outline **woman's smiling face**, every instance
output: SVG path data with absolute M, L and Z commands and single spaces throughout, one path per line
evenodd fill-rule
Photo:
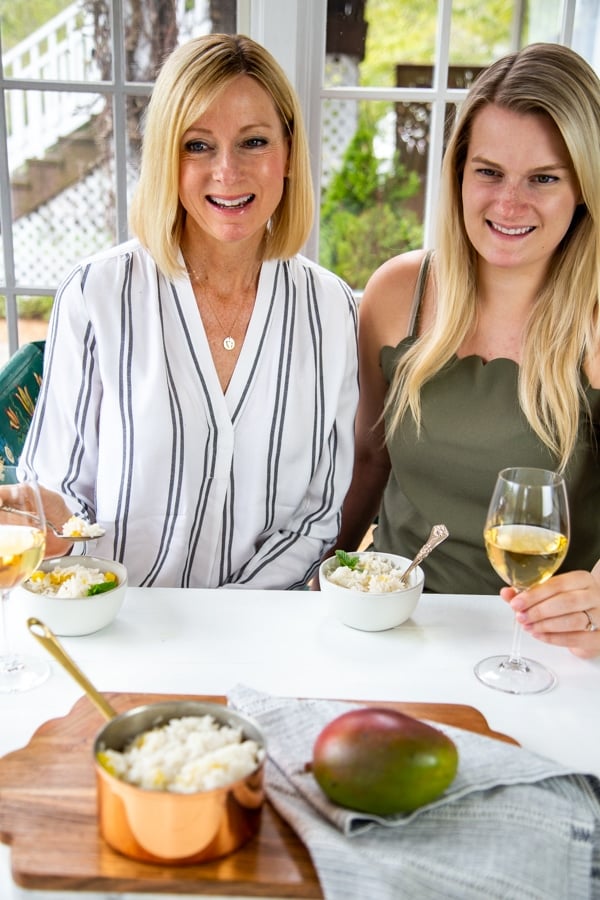
M 462 183 L 463 214 L 467 234 L 480 257 L 490 265 L 501 267 L 545 267 L 570 226 L 576 206 L 580 200 L 579 189 L 566 146 L 555 124 L 545 114 L 521 114 L 490 104 L 477 113 L 473 119 Z
M 179 198 L 187 213 L 185 229 L 191 239 L 200 232 L 203 237 L 220 243 L 261 242 L 267 222 L 275 211 L 282 197 L 289 153 L 289 141 L 271 97 L 255 79 L 246 75 L 240 75 L 220 92 L 217 98 L 183 135 L 181 145 L 179 184 Z

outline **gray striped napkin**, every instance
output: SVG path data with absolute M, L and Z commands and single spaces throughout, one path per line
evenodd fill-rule
M 439 800 L 408 815 L 381 818 L 347 810 L 328 801 L 304 765 L 311 760 L 313 744 L 319 732 L 332 719 L 356 705 L 328 700 L 297 700 L 266 695 L 239 684 L 228 694 L 229 704 L 258 721 L 267 738 L 269 759 L 266 770 L 266 787 L 269 800 L 307 846 L 327 900 L 481 900 L 600 900 L 600 779 L 571 771 L 556 763 L 518 747 L 452 727 L 432 723 L 453 738 L 459 750 L 459 769 L 453 784 Z

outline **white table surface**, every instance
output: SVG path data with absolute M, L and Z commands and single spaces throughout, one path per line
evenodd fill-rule
M 583 661 L 561 648 L 552 648 L 523 635 L 523 653 L 549 665 L 558 676 L 558 685 L 550 693 L 526 696 L 507 695 L 479 684 L 472 667 L 481 657 L 510 650 L 512 630 L 512 611 L 496 596 L 423 595 L 412 619 L 395 630 L 368 634 L 347 628 L 329 617 L 320 592 L 155 589 L 129 588 L 119 616 L 108 628 L 88 636 L 61 639 L 62 644 L 100 691 L 225 694 L 237 683 L 283 696 L 462 703 L 480 709 L 492 729 L 512 736 L 524 747 L 554 759 L 578 771 L 600 774 L 600 660 Z M 17 594 L 8 602 L 8 618 L 14 648 L 43 655 L 51 664 L 52 675 L 42 686 L 23 694 L 0 694 L 0 756 L 26 745 L 38 726 L 49 719 L 66 715 L 83 692 L 76 683 L 44 650 L 27 631 Z M 0 899 L 5 900 L 71 900 L 79 895 L 89 900 L 141 897 L 135 894 L 28 891 L 15 885 L 10 875 L 10 850 L 0 844 Z M 98 713 L 98 728 L 105 722 Z

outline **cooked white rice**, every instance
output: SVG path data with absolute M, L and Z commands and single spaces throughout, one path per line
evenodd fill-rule
M 73 515 L 62 525 L 62 533 L 64 536 L 77 537 L 87 537 L 92 538 L 101 536 L 106 532 L 103 528 L 95 523 L 89 523 L 80 517 Z
M 68 598 L 80 598 L 88 596 L 88 591 L 91 586 L 111 582 L 118 584 L 118 580 L 115 574 L 111 572 L 103 572 L 97 568 L 87 567 L 80 564 L 76 564 L 69 566 L 56 566 L 48 572 L 40 570 L 33 573 L 24 585 L 30 591 L 41 594 L 49 594 L 57 597 Z
M 123 751 L 108 749 L 100 751 L 98 755 L 99 762 L 110 773 L 127 782 L 146 789 L 186 793 L 205 791 L 225 786 L 250 774 L 264 758 L 264 750 L 255 740 L 243 739 L 242 730 L 219 722 L 210 715 L 175 718 L 164 724 L 138 735 Z
M 363 592 L 377 593 L 390 592 L 406 589 L 407 585 L 402 582 L 402 570 L 392 562 L 375 553 L 365 552 L 360 558 L 354 569 L 341 564 L 327 575 L 328 580 L 342 587 Z

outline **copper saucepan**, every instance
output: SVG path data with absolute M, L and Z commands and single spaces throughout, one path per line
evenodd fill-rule
M 108 721 L 95 736 L 93 747 L 93 760 L 96 776 L 98 816 L 100 833 L 113 849 L 129 857 L 147 862 L 178 865 L 203 862 L 231 853 L 252 837 L 258 830 L 264 798 L 264 760 L 247 776 L 221 788 L 187 794 L 144 789 L 121 780 L 109 773 L 98 761 L 98 752 L 103 749 L 121 750 L 137 735 L 174 718 L 211 714 L 218 722 L 242 728 L 244 737 L 256 741 L 266 749 L 264 736 L 255 722 L 221 704 L 190 700 L 177 700 L 148 704 L 119 714 L 95 688 L 67 653 L 51 630 L 38 619 L 31 617 L 27 622 L 30 632 L 78 683 Z

